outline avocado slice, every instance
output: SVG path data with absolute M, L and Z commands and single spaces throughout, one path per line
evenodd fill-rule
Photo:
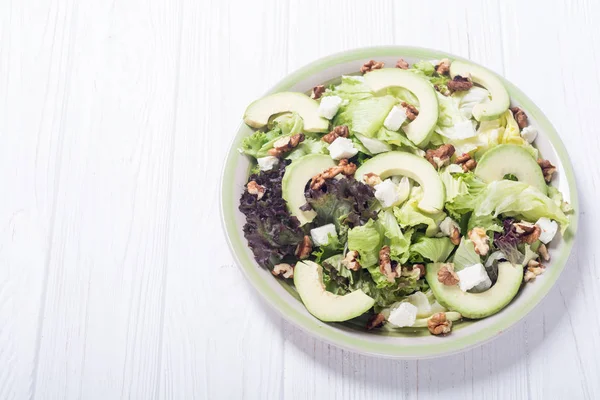
M 382 180 L 390 176 L 402 175 L 417 181 L 423 189 L 424 195 L 418 206 L 423 211 L 432 213 L 441 211 L 443 209 L 445 197 L 445 190 L 442 182 L 438 174 L 431 164 L 423 158 L 413 154 L 399 151 L 393 151 L 380 154 L 366 161 L 355 173 L 355 179 L 363 181 L 364 174 L 371 173 L 379 175 Z
M 502 262 L 498 264 L 498 278 L 495 284 L 489 290 L 479 293 L 474 293 L 464 292 L 460 290 L 458 285 L 447 286 L 438 281 L 437 274 L 443 263 L 428 264 L 426 267 L 426 279 L 439 303 L 451 310 L 459 312 L 465 317 L 473 319 L 480 319 L 495 314 L 505 307 L 516 295 L 521 285 L 523 278 L 523 267 L 520 265 L 514 265 L 509 262 Z
M 494 181 L 502 180 L 507 175 L 513 175 L 521 182 L 526 183 L 539 189 L 542 193 L 547 194 L 547 186 L 541 169 L 537 162 L 526 149 L 520 146 L 512 144 L 503 144 L 492 148 L 484 153 L 475 170 L 475 174 L 488 183 Z
M 428 81 L 422 77 L 412 72 L 396 68 L 385 68 L 371 71 L 365 74 L 365 83 L 376 93 L 392 87 L 402 87 L 412 92 L 419 99 L 419 113 L 415 120 L 411 122 L 403 128 L 408 138 L 416 145 L 420 147 L 427 145 L 438 120 L 439 112 L 439 107 L 436 94 L 434 89 Z
M 329 121 L 318 114 L 319 103 L 302 93 L 294 92 L 282 92 L 269 95 L 255 101 L 248 106 L 244 114 L 244 122 L 251 127 L 256 128 L 261 128 L 267 125 L 269 120 L 272 115 L 286 112 L 296 112 L 303 118 L 304 132 L 327 132 L 329 127 Z
M 321 266 L 311 261 L 306 260 L 297 263 L 294 269 L 294 284 L 305 306 L 310 313 L 322 321 L 327 322 L 342 322 L 359 316 L 363 314 L 373 307 L 375 301 L 361 290 L 357 290 L 345 295 L 336 295 L 330 292 L 326 291 L 323 281 L 323 271 Z
M 299 208 L 306 204 L 305 189 L 307 183 L 311 178 L 327 169 L 336 165 L 330 156 L 321 154 L 310 154 L 297 159 L 287 166 L 282 181 L 282 197 L 286 202 L 289 210 L 292 215 L 297 217 L 301 225 L 311 222 L 316 217 L 316 212 L 312 210 L 307 211 L 303 211 Z
M 500 117 L 510 106 L 510 98 L 506 89 L 498 77 L 493 73 L 482 67 L 458 60 L 452 62 L 450 68 L 450 74 L 453 79 L 455 76 L 470 77 L 473 82 L 486 88 L 490 93 L 491 97 L 491 101 L 475 105 L 472 112 L 475 119 L 479 121 L 488 120 L 492 120 Z

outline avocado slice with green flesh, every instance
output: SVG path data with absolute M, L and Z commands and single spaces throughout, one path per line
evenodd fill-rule
M 447 286 L 438 281 L 437 273 L 444 264 L 440 263 L 430 264 L 426 265 L 426 279 L 438 302 L 448 309 L 459 312 L 465 317 L 473 319 L 480 319 L 494 314 L 498 312 L 511 302 L 516 295 L 521 285 L 523 278 L 523 267 L 520 265 L 514 265 L 509 262 L 502 262 L 498 264 L 498 278 L 495 284 L 489 290 L 479 293 L 471 293 L 461 291 L 458 285 Z
M 313 177 L 327 169 L 335 166 L 336 164 L 330 156 L 321 154 L 310 154 L 293 161 L 290 165 L 287 166 L 282 180 L 282 197 L 286 202 L 289 210 L 292 215 L 297 217 L 301 225 L 311 222 L 316 217 L 316 212 L 312 210 L 307 211 L 303 211 L 299 208 L 306 204 L 305 189 L 307 183 Z
M 537 162 L 526 149 L 520 146 L 511 144 L 505 144 L 494 147 L 486 152 L 479 161 L 474 173 L 488 183 L 494 181 L 502 180 L 507 175 L 513 175 L 521 182 L 526 183 L 539 189 L 542 193 L 547 194 L 547 186 L 541 169 Z
M 416 145 L 420 147 L 427 145 L 436 125 L 439 114 L 439 107 L 435 90 L 427 80 L 409 71 L 396 68 L 385 68 L 371 71 L 364 75 L 366 84 L 376 93 L 392 87 L 402 87 L 412 92 L 419 99 L 419 114 L 415 119 L 403 128 L 408 138 Z
M 310 313 L 322 321 L 327 322 L 342 322 L 359 316 L 363 314 L 373 307 L 375 301 L 361 290 L 357 290 L 345 295 L 336 295 L 330 292 L 326 291 L 323 281 L 323 271 L 321 266 L 311 261 L 306 260 L 297 263 L 294 269 L 294 284 L 305 306 Z
M 248 125 L 254 128 L 261 128 L 267 125 L 270 118 L 273 115 L 285 112 L 296 112 L 303 118 L 304 132 L 327 132 L 329 127 L 329 121 L 318 114 L 319 103 L 302 93 L 294 92 L 282 92 L 269 95 L 255 101 L 248 106 L 244 114 L 244 122 Z
M 490 93 L 491 97 L 491 101 L 475 105 L 472 112 L 475 119 L 479 121 L 499 118 L 510 106 L 510 98 L 506 89 L 499 78 L 493 73 L 482 67 L 465 62 L 457 60 L 451 63 L 450 70 L 450 74 L 453 79 L 455 76 L 470 77 L 473 82 L 487 89 Z
M 368 173 L 373 173 L 379 175 L 382 179 L 396 175 L 402 175 L 417 181 L 423 189 L 424 195 L 418 206 L 422 210 L 426 212 L 438 212 L 443 209 L 445 197 L 445 190 L 442 182 L 437 172 L 431 164 L 423 158 L 410 153 L 395 151 L 380 154 L 364 162 L 362 166 L 356 170 L 355 177 L 357 180 L 364 181 L 364 175 Z

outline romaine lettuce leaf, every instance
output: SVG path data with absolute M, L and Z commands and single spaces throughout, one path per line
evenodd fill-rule
M 368 98 L 373 96 L 373 92 L 371 90 L 364 82 L 364 78 L 361 76 L 342 76 L 341 83 L 333 87 L 333 89 L 326 91 L 323 96 L 338 96 L 347 101 L 360 100 Z

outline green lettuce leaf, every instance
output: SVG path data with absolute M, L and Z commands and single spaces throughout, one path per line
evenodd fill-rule
M 456 251 L 453 257 L 453 261 L 455 270 L 458 271 L 476 264 L 481 263 L 480 257 L 475 251 L 473 241 L 463 238 Z
M 382 235 L 377 228 L 375 221 L 369 220 L 365 225 L 352 228 L 348 232 L 348 249 L 352 251 L 357 251 L 360 255 L 360 263 L 365 269 L 378 263 L 378 256 L 381 245 L 383 239 Z
M 326 142 L 316 139 L 311 138 L 307 138 L 302 142 L 288 154 L 285 158 L 293 161 L 299 158 L 309 154 L 328 154 L 327 146 Z
M 395 218 L 393 213 L 389 210 L 379 212 L 377 223 L 380 225 L 380 231 L 382 231 L 384 235 L 384 245 L 389 245 L 392 258 L 402 264 L 408 260 L 410 253 L 410 249 L 412 230 L 408 230 L 407 232 L 403 233 Z
M 375 137 L 379 140 L 387 143 L 393 145 L 406 149 L 418 149 L 406 136 L 404 133 L 389 130 L 382 126 L 376 134 Z
M 343 252 L 344 244 L 340 242 L 338 236 L 334 236 L 330 234 L 328 236 L 328 240 L 327 244 L 320 246 L 313 251 L 312 254 L 315 258 L 315 262 L 320 264 L 322 260 L 329 258 L 339 253 Z
M 387 89 L 387 94 L 396 98 L 400 104 L 402 102 L 406 102 L 409 104 L 413 105 L 418 108 L 420 103 L 418 99 L 412 92 L 405 88 L 399 87 L 392 87 Z
M 563 195 L 557 188 L 552 186 L 548 186 L 548 197 L 550 197 L 555 204 L 560 207 L 562 211 L 566 214 L 573 212 L 573 208 L 569 203 L 564 201 L 563 196 Z
M 506 180 L 502 180 L 489 183 L 484 192 L 477 196 L 477 205 L 474 210 L 474 216 L 481 216 L 492 215 L 496 217 L 501 214 L 505 216 L 514 216 L 526 221 L 532 222 L 536 221 L 543 216 L 556 221 L 560 224 L 562 234 L 566 230 L 569 224 L 569 220 L 559 206 L 547 196 L 542 193 L 537 189 L 525 183 Z
M 370 97 L 363 99 L 350 101 L 348 105 L 342 107 L 336 116 L 333 122 L 334 126 L 343 125 L 347 125 L 351 131 L 369 137 L 374 137 L 377 132 L 383 125 L 383 123 L 389 112 L 396 103 L 396 99 L 388 95 L 380 97 Z
M 451 192 L 451 197 L 447 199 L 445 207 L 449 214 L 456 220 L 460 220 L 463 215 L 473 211 L 479 202 L 479 196 L 484 192 L 487 187 L 485 183 L 475 176 L 471 171 L 467 173 L 456 173 L 451 175 L 452 181 L 446 182 L 449 178 L 443 172 L 442 176 L 446 189 L 450 188 Z M 457 186 L 454 193 L 453 186 Z
M 361 76 L 342 76 L 340 84 L 334 86 L 332 90 L 327 90 L 323 96 L 338 96 L 347 101 L 362 100 L 373 96 L 373 92 L 371 90 L 364 82 L 364 78 Z
M 423 258 L 432 262 L 445 262 L 454 248 L 454 246 L 449 238 L 445 237 L 441 238 L 435 238 L 421 237 L 418 241 L 410 246 L 411 253 L 416 253 L 423 257 Z
M 427 225 L 426 234 L 428 236 L 434 236 L 438 231 L 439 223 L 445 218 L 446 214 L 442 212 L 432 214 L 424 212 L 418 208 L 418 202 L 422 199 L 423 193 L 421 187 L 414 187 L 411 191 L 411 196 L 402 206 L 393 208 L 394 216 L 402 228 L 419 226 L 422 225 Z

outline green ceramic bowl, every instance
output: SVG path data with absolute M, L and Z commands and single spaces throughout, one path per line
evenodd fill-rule
M 237 151 L 243 138 L 252 133 L 251 129 L 242 123 L 228 152 L 221 183 L 221 206 L 223 224 L 232 254 L 243 272 L 262 297 L 286 319 L 308 332 L 334 345 L 365 354 L 398 358 L 427 358 L 455 353 L 481 344 L 494 338 L 526 316 L 544 297 L 555 283 L 565 266 L 572 247 L 577 226 L 578 201 L 573 169 L 564 146 L 555 130 L 541 110 L 513 84 L 501 78 L 510 94 L 512 102 L 525 110 L 531 123 L 538 127 L 540 133 L 535 143 L 543 156 L 557 166 L 558 172 L 553 184 L 558 187 L 576 211 L 571 217 L 571 226 L 565 235 L 554 240 L 550 249 L 551 260 L 545 273 L 536 279 L 535 283 L 523 286 L 518 296 L 500 313 L 482 320 L 457 323 L 451 335 L 444 337 L 433 337 L 425 330 L 388 330 L 380 332 L 366 332 L 359 324 L 345 323 L 332 324 L 321 322 L 306 311 L 293 287 L 274 277 L 256 264 L 242 232 L 245 217 L 238 210 L 238 203 L 246 182 L 251 164 L 248 158 Z M 448 53 L 420 48 L 395 46 L 358 49 L 336 54 L 316 61 L 294 72 L 271 88 L 268 92 L 291 91 L 309 92 L 315 85 L 334 80 L 345 74 L 356 73 L 365 61 L 372 59 L 394 66 L 398 58 L 403 58 L 411 64 L 420 60 L 461 59 Z

